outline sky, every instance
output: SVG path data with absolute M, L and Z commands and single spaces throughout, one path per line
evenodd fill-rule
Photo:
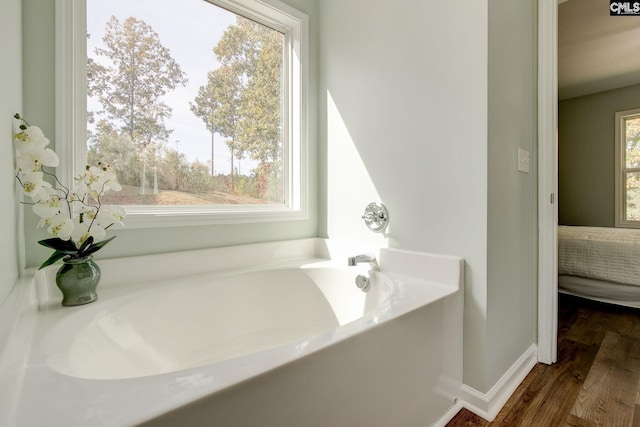
M 133 16 L 144 21 L 151 26 L 158 35 L 162 45 L 169 49 L 172 56 L 189 78 L 186 87 L 180 87 L 164 96 L 165 103 L 173 108 L 173 116 L 167 123 L 169 129 L 173 129 L 168 145 L 184 153 L 189 161 L 197 160 L 210 166 L 211 156 L 211 133 L 206 130 L 204 122 L 190 111 L 189 104 L 197 94 L 199 87 L 205 84 L 208 72 L 218 67 L 213 48 L 228 26 L 236 23 L 236 15 L 204 0 L 88 0 L 87 4 L 87 30 L 90 36 L 87 42 L 87 54 L 92 57 L 95 47 L 103 45 L 102 40 L 106 23 L 113 14 L 121 23 L 127 18 Z M 228 174 L 230 170 L 230 153 L 222 137 L 216 134 L 214 149 L 214 173 Z M 247 175 L 256 164 L 248 159 L 233 162 L 236 168 L 240 162 L 240 173 Z M 99 108 L 99 104 L 88 101 L 90 109 Z

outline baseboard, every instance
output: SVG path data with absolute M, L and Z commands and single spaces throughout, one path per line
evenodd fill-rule
M 537 346 L 532 344 L 486 394 L 478 391 L 473 388 L 463 384 L 461 390 L 461 398 L 465 408 L 488 421 L 493 421 L 498 413 L 519 385 L 531 370 L 537 364 Z
M 441 417 L 438 421 L 431 425 L 431 427 L 445 427 L 455 416 L 464 406 L 462 402 L 459 399 L 447 412 L 446 414 Z

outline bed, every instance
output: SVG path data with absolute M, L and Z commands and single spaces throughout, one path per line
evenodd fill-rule
M 599 301 L 632 307 L 640 308 L 640 229 L 570 226 L 558 226 L 558 284 L 560 292 L 588 298 Z

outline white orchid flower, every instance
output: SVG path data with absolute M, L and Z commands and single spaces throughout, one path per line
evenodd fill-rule
M 98 182 L 94 182 L 89 186 L 87 194 L 89 194 L 95 201 L 99 200 L 100 195 L 104 192 L 103 188 L 103 184 L 102 184 Z
M 99 225 L 105 229 L 114 225 L 119 226 L 124 226 L 123 220 L 126 214 L 124 209 L 121 206 L 112 205 L 108 206 L 103 206 L 99 211 L 97 217 L 97 221 Z
M 91 235 L 96 243 L 105 239 L 106 231 L 99 225 L 89 220 L 81 223 L 77 224 L 72 233 L 71 238 L 78 247 L 84 243 Z
M 63 214 L 60 214 L 50 218 L 47 218 L 45 222 L 48 226 L 47 232 L 54 236 L 59 238 L 62 240 L 69 240 L 76 227 L 73 220 L 72 220 L 67 216 Z
M 47 190 L 51 188 L 51 184 L 43 180 L 43 174 L 40 172 L 30 172 L 23 174 L 20 180 L 24 194 L 30 196 L 33 201 L 36 202 L 47 201 L 50 196 L 50 192 Z
M 53 217 L 62 213 L 62 210 L 59 196 L 55 195 L 49 197 L 48 200 L 42 201 L 37 203 L 33 205 L 32 209 L 35 214 L 42 218 L 49 218 Z
M 43 167 L 56 168 L 60 161 L 55 152 L 47 147 L 50 142 L 39 127 L 30 125 L 17 114 L 13 117 L 23 122 L 19 131 L 14 136 L 14 147 L 16 163 L 16 177 L 23 189 L 24 194 L 31 197 L 33 212 L 39 217 L 38 228 L 45 228 L 55 238 L 47 240 L 44 245 L 57 251 L 39 267 L 45 267 L 59 260 L 60 253 L 66 253 L 70 246 L 67 242 L 71 239 L 78 251 L 78 256 L 98 250 L 111 239 L 105 240 L 107 229 L 115 224 L 123 225 L 122 221 L 125 215 L 124 209 L 117 206 L 102 206 L 99 199 L 104 192 L 122 190 L 116 176 L 107 164 L 100 163 L 96 166 L 88 166 L 76 179 L 76 187 L 71 191 L 59 181 L 53 170 L 44 170 Z M 80 253 L 81 245 L 91 236 L 94 242 L 104 242 L 95 248 L 88 244 Z M 44 175 L 50 175 L 60 186 L 56 189 L 44 179 Z M 91 206 L 89 195 L 98 202 Z
M 47 139 L 40 128 L 36 126 L 30 126 L 15 135 L 16 145 L 16 149 L 21 153 L 25 153 L 36 150 L 44 149 L 50 142 L 48 138 Z
M 47 218 L 41 217 L 37 225 L 37 228 L 41 228 L 46 227 L 48 228 L 50 220 L 50 218 Z
M 76 187 L 75 189 L 68 194 L 67 199 L 70 202 L 81 202 L 85 200 L 86 196 L 86 189 Z
M 99 178 L 102 174 L 102 170 L 96 166 L 91 165 L 87 165 L 82 173 L 75 178 L 84 183 L 88 186 L 94 182 L 99 180 Z
M 91 206 L 83 205 L 81 208 L 79 213 L 82 214 L 83 222 L 90 221 L 91 221 L 96 218 L 96 216 L 100 208 L 96 206 Z
M 115 173 L 107 169 L 102 175 L 101 180 L 103 184 L 104 191 L 120 191 L 122 188 L 118 182 Z
M 59 159 L 56 153 L 50 149 L 40 148 L 41 149 L 36 149 L 21 154 L 16 157 L 16 163 L 19 172 L 35 172 L 40 171 L 42 166 L 55 167 L 59 165 Z
M 105 182 L 103 178 L 103 171 L 99 168 L 95 166 L 87 166 L 84 172 L 75 179 L 78 181 L 77 187 L 78 191 L 88 194 L 97 201 L 101 194 L 106 191 L 105 186 Z
M 70 213 L 68 204 L 62 202 L 61 198 L 53 188 L 45 188 L 49 194 L 49 199 L 35 203 L 32 207 L 33 212 L 40 217 L 37 227 L 39 228 L 59 225 L 63 218 L 67 218 L 71 219 L 72 215 Z

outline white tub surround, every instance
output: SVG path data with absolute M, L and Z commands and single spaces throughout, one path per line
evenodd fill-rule
M 192 425 L 320 426 L 361 424 L 375 426 L 443 425 L 460 407 L 459 399 L 462 379 L 462 259 L 388 249 L 373 250 L 380 263 L 380 272 L 368 272 L 372 288 L 365 294 L 354 283 L 355 275 L 366 272 L 366 266 L 346 267 L 346 256 L 362 253 L 364 249 L 319 239 L 300 240 L 98 261 L 103 273 L 98 302 L 75 308 L 63 308 L 53 280 L 56 266 L 37 273 L 32 280 L 22 280 L 0 311 L 0 318 L 12 327 L 0 336 L 0 426 L 63 425 L 67 426 Z

